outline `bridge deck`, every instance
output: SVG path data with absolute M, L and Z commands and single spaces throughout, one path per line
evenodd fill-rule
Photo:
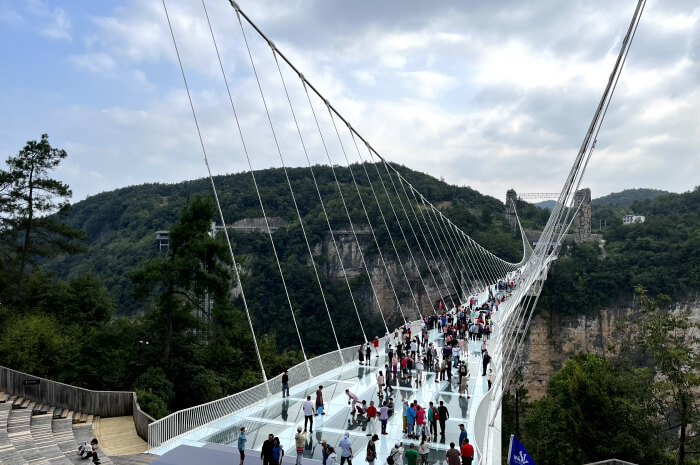
M 361 400 L 372 401 L 379 405 L 378 390 L 376 380 L 377 372 L 384 369 L 388 359 L 381 349 L 379 357 L 373 355 L 369 366 L 362 366 L 355 360 L 310 381 L 291 387 L 291 397 L 284 399 L 279 396 L 262 401 L 197 430 L 193 431 L 157 450 L 160 455 L 181 444 L 201 446 L 207 443 L 215 443 L 235 446 L 241 425 L 247 427 L 247 449 L 260 450 L 263 442 L 270 433 L 280 438 L 287 457 L 295 455 L 294 435 L 298 426 L 304 423 L 302 404 L 308 394 L 315 401 L 315 390 L 322 384 L 326 415 L 314 417 L 313 433 L 307 435 L 304 457 L 321 461 L 321 440 L 325 439 L 340 454 L 338 443 L 346 431 L 350 434 L 355 460 L 364 461 L 371 426 L 352 417 L 345 389 L 357 394 Z M 487 378 L 481 375 L 480 341 L 468 343 L 468 350 L 462 351 L 461 358 L 467 357 L 471 377 L 468 390 L 471 398 L 459 397 L 456 370 L 453 369 L 453 384 L 446 381 L 435 382 L 436 376 L 434 372 L 424 371 L 422 384 L 417 385 L 415 375 L 405 382 L 400 382 L 392 395 L 395 403 L 395 410 L 388 422 L 386 435 L 381 435 L 381 423 L 377 421 L 375 431 L 380 437 L 377 447 L 378 463 L 385 463 L 390 450 L 396 442 L 403 442 L 406 448 L 411 441 L 418 447 L 420 440 L 409 440 L 403 432 L 402 403 L 404 398 L 409 401 L 417 400 L 422 407 L 427 408 L 430 400 L 437 406 L 441 400 L 448 409 L 451 418 L 446 422 L 445 436 L 438 435 L 430 444 L 430 463 L 445 464 L 445 454 L 451 441 L 457 444 L 460 432 L 459 423 L 465 423 L 471 444 L 474 443 L 473 418 L 480 400 L 487 391 Z M 443 344 L 443 337 L 435 330 L 431 330 L 430 339 L 440 348 Z

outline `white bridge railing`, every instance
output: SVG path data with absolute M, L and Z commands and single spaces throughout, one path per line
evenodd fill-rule
M 156 449 L 160 448 L 177 439 L 184 434 L 188 433 L 235 413 L 243 408 L 247 408 L 272 396 L 280 394 L 282 390 L 281 373 L 265 382 L 226 397 L 175 412 L 150 424 L 148 428 L 148 438 L 149 452 L 153 453 Z M 356 345 L 320 355 L 308 360 L 308 369 L 307 362 L 302 362 L 289 369 L 289 382 L 290 388 L 296 385 L 307 382 L 318 376 L 340 367 L 357 358 L 360 345 Z M 420 327 L 421 319 L 411 322 L 412 328 Z M 380 348 L 384 347 L 385 337 L 380 338 Z

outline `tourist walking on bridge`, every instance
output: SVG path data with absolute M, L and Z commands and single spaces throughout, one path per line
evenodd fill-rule
M 315 410 L 314 414 L 317 415 L 320 413 L 321 415 L 325 415 L 323 397 L 323 387 L 321 384 L 316 392 L 315 406 Z
M 302 407 L 304 415 L 304 432 L 308 431 L 307 430 L 307 422 L 309 425 L 309 432 L 312 433 L 313 431 L 313 427 L 314 407 L 311 401 L 311 397 L 308 395 L 306 401 L 303 402 Z
M 269 434 L 267 439 L 263 442 L 260 455 L 263 465 L 276 465 L 274 463 L 273 450 L 275 445 L 274 442 L 274 434 Z
M 377 456 L 376 449 L 376 442 L 379 438 L 375 433 L 371 439 L 368 443 L 366 451 L 366 460 L 368 464 L 373 465 L 375 460 Z
M 240 465 L 244 465 L 245 453 L 247 437 L 246 436 L 246 428 L 241 426 L 237 446 L 239 451 L 240 457 Z
M 381 399 L 383 396 L 383 387 L 385 383 L 385 381 L 382 370 L 381 372 L 380 370 L 379 372 L 376 379 L 377 380 L 378 390 L 378 397 Z
M 283 398 L 285 397 L 289 397 L 289 377 L 288 372 L 286 369 L 282 377 L 282 392 Z
M 349 438 L 349 432 L 345 432 L 344 437 L 339 443 L 341 450 L 341 460 L 340 465 L 343 465 L 347 461 L 349 465 L 352 465 L 353 452 L 352 449 L 352 444 Z
M 443 436 L 444 436 L 445 424 L 446 422 L 449 418 L 450 417 L 448 409 L 444 406 L 444 402 L 440 400 L 440 405 L 438 409 L 438 415 L 440 426 L 441 432 L 439 433 Z
M 487 375 L 486 370 L 487 370 L 487 366 L 492 362 L 492 358 L 489 354 L 488 351 L 484 351 L 483 357 L 482 360 L 483 371 L 482 376 L 486 376 Z
M 471 465 L 474 457 L 474 451 L 473 446 L 469 443 L 469 439 L 465 437 L 465 438 L 460 449 L 461 453 L 462 465 Z
M 295 435 L 295 444 L 296 448 L 297 456 L 295 464 L 297 465 L 301 465 L 303 456 L 304 447 L 306 440 L 306 432 L 302 433 L 302 427 L 298 425 L 297 429 L 297 433 Z
M 461 465 L 461 455 L 459 451 L 455 447 L 455 443 L 451 441 L 450 448 L 446 454 L 446 460 L 448 465 Z

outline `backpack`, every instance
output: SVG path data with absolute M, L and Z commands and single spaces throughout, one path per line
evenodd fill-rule
M 83 458 L 92 450 L 91 445 L 86 442 L 78 446 L 77 454 Z

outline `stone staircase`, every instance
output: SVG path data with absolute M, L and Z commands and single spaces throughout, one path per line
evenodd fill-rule
M 93 424 L 99 417 L 67 409 L 57 408 L 0 392 L 0 463 L 4 465 L 75 465 L 92 463 L 81 459 L 77 452 L 78 446 L 85 442 L 89 443 L 93 438 Z M 100 449 L 99 456 L 101 464 L 130 465 L 145 465 L 154 460 L 156 456 L 144 454 L 108 457 Z

